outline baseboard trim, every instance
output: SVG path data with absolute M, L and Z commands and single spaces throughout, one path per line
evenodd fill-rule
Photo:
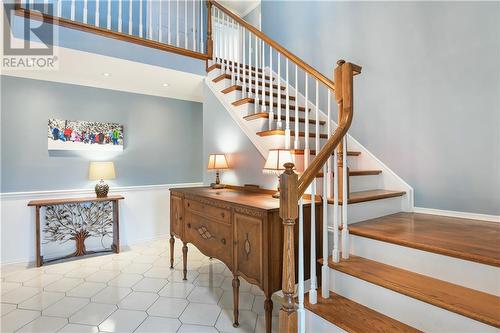
M 57 190 L 37 191 L 15 192 L 8 192 L 0 193 L 0 199 L 27 198 L 55 196 L 72 195 L 93 194 L 95 193 L 93 189 L 70 189 L 68 190 Z M 166 184 L 146 185 L 130 186 L 114 187 L 110 189 L 110 193 L 124 192 L 141 191 L 160 190 L 164 190 L 172 188 L 187 187 L 194 187 L 203 186 L 203 182 L 194 182 L 192 183 L 180 183 Z
M 413 211 L 416 213 L 430 214 L 444 216 L 461 218 L 468 219 L 472 219 L 491 222 L 496 222 L 500 223 L 500 215 L 492 215 L 475 213 L 443 210 L 429 208 L 419 207 L 414 207 Z

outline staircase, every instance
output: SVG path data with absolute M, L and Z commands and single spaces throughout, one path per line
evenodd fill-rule
M 337 62 L 332 81 L 257 29 L 215 1 L 148 2 L 140 2 L 140 15 L 119 1 L 118 22 L 114 22 L 109 0 L 107 12 L 96 1 L 95 12 L 91 13 L 84 0 L 83 13 L 76 13 L 75 1 L 64 2 L 57 0 L 40 4 L 26 1 L 17 6 L 17 14 L 200 59 L 207 62 L 206 84 L 265 159 L 270 149 L 289 149 L 295 162 L 286 166 L 281 178 L 280 215 L 284 224 L 283 265 L 283 303 L 280 311 L 279 332 L 321 332 L 310 318 L 311 312 L 332 324 L 327 331 L 370 332 L 500 332 L 500 224 L 494 223 L 413 213 L 413 189 L 348 133 L 354 111 L 353 78 L 361 73 L 361 67 L 345 61 Z M 307 201 L 322 206 L 322 216 L 314 216 L 315 209 L 310 209 L 312 223 L 322 223 L 323 234 L 310 233 L 312 265 L 306 269 L 303 262 L 304 242 L 302 204 Z M 323 245 L 322 254 L 315 253 L 315 245 L 320 238 Z M 304 281 L 304 270 L 310 269 L 311 280 Z M 294 255 L 298 255 L 298 267 L 296 272 Z M 188 28 L 188 15 L 192 20 Z

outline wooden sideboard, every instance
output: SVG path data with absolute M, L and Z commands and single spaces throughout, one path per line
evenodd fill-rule
M 171 233 L 170 244 L 170 262 L 173 269 L 175 236 L 183 241 L 183 271 L 185 280 L 188 265 L 187 256 L 187 244 L 191 243 L 207 256 L 219 259 L 226 264 L 233 274 L 234 327 L 238 327 L 239 276 L 262 289 L 265 295 L 264 303 L 266 324 L 266 332 L 270 333 L 273 307 L 272 294 L 282 288 L 283 225 L 279 215 L 279 199 L 273 198 L 268 190 L 250 190 L 233 186 L 225 189 L 212 189 L 208 187 L 182 188 L 171 189 L 170 206 L 170 229 Z M 305 268 L 310 266 L 310 201 L 304 203 L 304 238 Z M 316 253 L 321 253 L 321 229 L 322 205 L 318 201 L 315 206 L 316 216 L 316 233 L 318 241 L 316 245 Z M 295 242 L 295 258 L 298 258 L 298 242 Z M 298 226 L 295 227 L 295 236 L 298 240 Z M 306 272 L 306 280 L 310 275 Z

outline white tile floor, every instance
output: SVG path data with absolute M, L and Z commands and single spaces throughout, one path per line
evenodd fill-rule
M 176 240 L 175 268 L 170 270 L 168 243 L 166 239 L 139 245 L 121 253 L 81 259 L 27 269 L 19 265 L 4 266 L 1 270 L 1 332 L 64 332 L 68 333 L 91 332 L 198 332 L 264 332 L 263 294 L 259 289 L 240 278 L 240 327 L 236 329 L 232 326 L 232 274 L 221 261 L 208 259 L 193 246 L 189 246 L 188 261 L 188 281 L 182 281 L 181 242 Z M 279 302 L 277 298 L 274 307 L 273 327 L 277 330 Z

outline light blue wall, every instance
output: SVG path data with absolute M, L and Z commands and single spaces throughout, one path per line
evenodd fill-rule
M 358 140 L 399 175 L 415 188 L 415 206 L 441 209 L 500 215 L 500 2 L 394 2 L 262 1 L 262 23 L 264 32 L 330 78 L 337 59 L 344 59 L 363 66 L 363 73 L 355 79 L 355 114 L 351 132 Z
M 202 180 L 202 137 L 203 127 L 202 103 L 192 102 L 116 91 L 43 81 L 1 76 L 1 192 L 17 192 L 22 191 L 88 188 L 90 184 L 87 179 L 89 160 L 114 160 L 117 177 L 111 184 L 115 186 L 124 186 L 197 182 Z M 107 153 L 47 152 L 47 121 L 50 117 L 74 120 L 89 120 L 120 123 L 124 125 L 125 145 L 124 151 L 120 153 Z
M 221 176 L 221 181 L 228 184 L 238 185 L 251 184 L 258 185 L 264 188 L 273 189 L 277 187 L 277 177 L 261 173 L 262 169 L 266 161 L 245 134 L 224 108 L 224 107 L 208 87 L 204 84 L 203 123 L 203 163 L 208 163 L 208 155 L 212 153 L 225 153 L 231 170 L 223 170 Z M 204 183 L 207 185 L 215 181 L 215 173 L 206 171 L 206 164 L 204 164 Z
M 243 17 L 243 19 L 252 25 L 257 28 L 260 28 L 261 7 L 260 3 L 258 6 L 253 9 L 253 10 Z

